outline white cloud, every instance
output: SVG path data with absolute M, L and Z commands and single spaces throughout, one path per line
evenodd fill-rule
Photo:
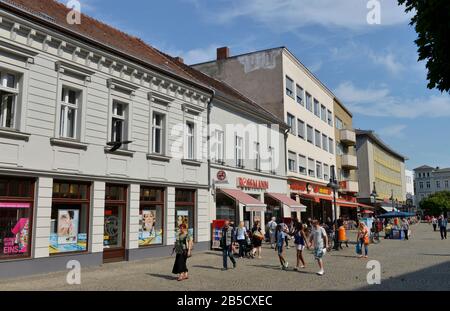
M 220 23 L 227 23 L 232 22 L 235 18 L 246 17 L 251 18 L 276 30 L 292 30 L 313 25 L 321 25 L 330 28 L 338 27 L 345 28 L 378 27 L 380 25 L 368 25 L 367 20 L 367 15 L 369 11 L 366 0 L 247 0 L 243 1 L 235 0 L 221 1 L 226 4 L 218 10 L 209 12 L 211 15 L 211 20 Z M 381 4 L 381 25 L 392 25 L 406 23 L 411 17 L 405 14 L 403 7 L 397 6 L 397 1 L 389 0 L 380 0 Z
M 152 45 L 156 47 L 156 48 L 174 57 L 179 57 L 183 58 L 184 62 L 189 65 L 209 61 L 216 59 L 216 53 L 217 49 L 221 45 L 215 44 L 211 44 L 206 47 L 202 48 L 197 48 L 189 50 L 184 51 L 180 49 L 171 47 L 164 43 L 157 43 Z
M 385 85 L 378 88 L 371 87 L 364 89 L 355 87 L 353 83 L 347 81 L 342 83 L 335 89 L 335 93 L 348 107 L 352 111 L 363 115 L 381 117 L 386 117 L 407 118 L 412 119 L 420 117 L 436 118 L 441 117 L 450 117 L 450 96 L 447 94 L 432 95 L 427 97 L 415 98 L 405 98 L 391 95 L 389 90 Z
M 405 133 L 404 132 L 407 127 L 407 125 L 403 124 L 399 124 L 397 125 L 392 125 L 385 127 L 378 131 L 378 134 L 382 136 L 401 139 L 405 137 Z
M 376 64 L 384 66 L 389 72 L 395 75 L 399 74 L 400 72 L 404 70 L 404 66 L 397 60 L 395 55 L 391 52 L 389 52 L 385 54 L 377 54 L 372 51 L 370 51 L 368 55 L 371 60 Z

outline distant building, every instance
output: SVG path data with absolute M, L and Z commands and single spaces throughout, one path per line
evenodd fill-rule
M 406 196 L 407 200 L 411 200 L 411 202 L 410 202 L 412 206 L 416 206 L 415 194 L 414 183 L 414 172 L 411 170 L 409 170 L 405 169 L 406 192 Z
M 414 169 L 414 181 L 416 200 L 418 206 L 422 200 L 432 194 L 442 191 L 450 191 L 449 183 L 450 179 L 450 168 L 442 168 L 436 167 L 436 168 L 429 166 L 425 165 Z
M 405 162 L 407 158 L 391 148 L 385 143 L 372 131 L 360 130 L 356 130 L 357 143 L 356 146 L 357 150 L 359 190 L 358 200 L 362 203 L 372 203 L 371 194 L 374 189 L 374 184 L 377 194 L 377 205 L 388 211 L 392 211 L 393 207 L 392 200 L 396 206 L 401 206 L 406 203 L 406 189 Z

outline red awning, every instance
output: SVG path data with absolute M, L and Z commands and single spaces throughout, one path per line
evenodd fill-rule
M 260 201 L 254 198 L 240 190 L 234 189 L 218 189 L 218 191 L 220 191 L 235 200 L 241 204 L 246 206 L 246 210 L 249 211 L 265 211 L 266 207 L 266 205 Z
M 300 194 L 300 196 L 306 199 L 311 199 L 318 203 L 320 203 L 320 200 L 323 200 L 332 201 L 332 197 L 322 195 L 306 194 Z
M 297 209 L 304 212 L 305 210 L 306 212 L 306 206 L 290 198 L 286 195 L 281 193 L 267 193 L 269 196 L 285 205 L 286 205 L 292 209 Z
M 341 199 L 338 199 L 337 201 L 337 205 L 339 205 L 341 207 L 356 208 L 358 207 L 358 203 L 354 202 Z
M 358 203 L 358 206 L 362 208 L 369 209 L 374 209 L 374 207 L 372 206 L 360 203 Z

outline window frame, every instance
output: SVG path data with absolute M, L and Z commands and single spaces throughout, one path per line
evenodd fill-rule
M 297 136 L 303 139 L 304 141 L 306 138 L 306 126 L 305 128 L 306 123 L 302 120 L 301 119 L 297 119 Z M 300 129 L 302 130 L 302 134 L 300 133 Z
M 185 155 L 185 159 L 190 160 L 196 160 L 196 136 L 195 134 L 196 130 L 196 126 L 195 122 L 187 120 L 185 124 L 186 129 L 185 134 L 185 144 L 186 148 Z M 190 129 L 192 129 L 191 133 Z
M 299 173 L 302 175 L 306 175 L 308 174 L 307 163 L 308 160 L 306 156 L 299 154 L 298 156 L 299 160 L 298 161 Z M 301 166 L 302 162 L 300 159 L 304 159 L 304 166 Z
M 295 90 L 294 88 L 295 84 L 294 80 L 290 78 L 290 77 L 286 75 L 285 80 L 285 89 L 286 95 L 292 98 L 296 97 L 295 96 Z M 289 88 L 289 84 L 290 84 L 291 88 Z M 289 81 L 290 83 L 288 84 Z
M 315 145 L 314 140 L 315 136 L 314 135 L 314 128 L 308 124 L 307 125 L 307 142 L 311 143 L 311 144 Z
M 236 134 L 235 137 L 235 164 L 237 168 L 244 168 L 244 138 Z
M 60 113 L 59 120 L 59 138 L 64 139 L 76 140 L 79 141 L 80 139 L 81 107 L 82 104 L 80 102 L 82 101 L 83 91 L 75 88 L 64 83 L 61 87 L 61 96 L 59 104 Z M 68 134 L 68 115 L 70 109 L 74 110 L 75 112 L 73 128 L 73 135 L 71 138 Z M 70 92 L 75 92 L 75 103 L 70 103 Z M 64 113 L 64 119 L 63 116 L 63 111 Z
M 3 67 L 3 63 L 1 68 L 0 66 L 0 92 L 4 94 L 0 98 L 0 129 L 18 130 L 18 127 L 20 123 L 19 106 L 19 98 L 21 94 L 21 82 L 23 78 L 24 74 L 16 72 L 7 68 Z M 7 98 L 12 97 L 11 108 L 9 112 L 10 118 L 9 122 L 11 123 L 10 126 L 7 126 L 8 118 L 8 105 Z M 14 87 L 8 86 L 7 76 L 14 76 Z M 6 76 L 6 79 L 3 78 Z
M 317 116 L 319 118 L 321 118 L 320 103 L 316 98 L 313 99 L 314 115 Z
M 293 115 L 288 112 L 287 115 L 287 123 L 290 127 L 289 133 L 293 135 L 297 134 L 296 133 L 296 127 L 295 122 L 296 124 L 296 119 L 294 115 Z
M 322 149 L 327 152 L 329 151 L 328 148 L 329 143 L 328 138 L 328 136 L 326 134 L 322 133 Z
M 327 117 L 328 119 L 327 112 L 328 111 L 326 106 L 322 104 L 321 103 L 321 108 L 320 106 L 321 112 L 321 116 L 322 122 L 323 120 L 326 124 L 327 122 Z
M 152 154 L 163 155 L 167 154 L 166 153 L 166 119 L 167 115 L 158 111 L 152 111 L 152 115 L 151 134 L 152 132 L 151 141 L 152 139 L 151 152 Z M 159 130 L 160 135 L 159 140 L 160 144 L 159 149 L 160 147 L 160 152 L 155 151 L 157 150 L 156 145 L 157 140 L 156 139 L 156 133 Z M 155 121 L 156 120 L 156 116 L 160 116 L 160 125 L 157 125 Z
M 297 155 L 295 152 L 289 151 L 288 152 L 288 168 L 289 172 L 294 173 L 298 173 L 297 169 Z
M 312 95 L 305 91 L 305 105 L 306 109 L 310 111 L 311 112 L 313 112 L 313 99 Z
M 314 175 L 316 175 L 315 160 L 311 158 L 308 158 L 308 176 L 313 178 L 317 177 Z M 311 170 L 310 164 L 313 164 L 313 168 Z
M 304 107 L 305 105 L 305 91 L 300 85 L 296 84 L 296 99 L 297 103 Z M 299 95 L 300 93 L 300 97 Z
M 322 138 L 321 134 L 322 135 L 320 131 L 316 129 L 315 130 L 314 134 L 315 136 L 315 146 L 319 148 L 322 148 Z

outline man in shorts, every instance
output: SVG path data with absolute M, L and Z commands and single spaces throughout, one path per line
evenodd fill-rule
M 321 277 L 324 273 L 323 259 L 322 259 L 326 252 L 326 245 L 328 245 L 328 237 L 324 228 L 320 226 L 320 221 L 314 220 L 312 224 L 312 230 L 309 241 L 311 245 L 311 242 L 314 246 L 314 256 L 318 263 L 320 270 L 316 273 Z

